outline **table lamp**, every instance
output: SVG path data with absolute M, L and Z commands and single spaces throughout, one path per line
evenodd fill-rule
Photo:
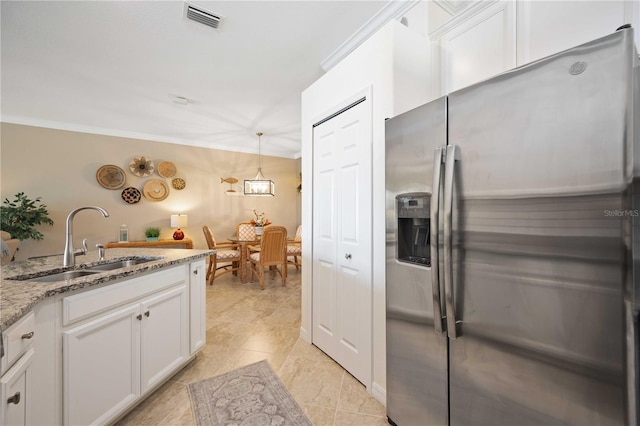
M 188 223 L 188 215 L 177 214 L 175 215 L 171 215 L 171 228 L 178 228 L 173 235 L 173 240 L 180 240 L 184 239 L 184 232 L 179 228 L 186 227 Z

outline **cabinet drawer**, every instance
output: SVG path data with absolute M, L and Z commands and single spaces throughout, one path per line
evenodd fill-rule
M 100 288 L 64 298 L 62 318 L 64 326 L 86 318 L 95 314 L 134 300 L 157 291 L 186 281 L 188 265 L 181 265 L 169 269 L 163 270 L 144 276 Z
M 3 336 L 5 344 L 5 352 L 6 362 L 3 358 L 0 374 L 3 374 L 7 369 L 11 367 L 16 360 L 31 347 L 32 343 L 35 338 L 35 316 L 33 312 L 31 312 L 22 318 L 4 332 Z
M 34 349 L 29 350 L 0 380 L 0 403 L 4 405 L 0 409 L 0 424 L 9 426 L 20 425 L 31 425 L 31 366 Z

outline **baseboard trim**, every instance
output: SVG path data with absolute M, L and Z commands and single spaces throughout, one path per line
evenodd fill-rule
M 375 383 L 372 383 L 372 391 L 371 393 L 373 397 L 385 406 L 386 406 L 386 389 L 377 383 L 373 382 Z
M 304 327 L 300 327 L 300 338 L 306 342 L 310 344 L 311 344 L 311 340 L 309 334 L 305 328 Z

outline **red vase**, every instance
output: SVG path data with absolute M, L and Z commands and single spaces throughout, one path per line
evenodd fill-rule
M 173 237 L 173 239 L 176 240 L 180 240 L 184 239 L 184 232 L 179 228 L 174 232 Z

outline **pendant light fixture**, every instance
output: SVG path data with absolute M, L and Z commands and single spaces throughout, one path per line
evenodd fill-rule
M 256 176 L 250 180 L 244 180 L 244 194 L 250 196 L 274 196 L 275 189 L 274 182 L 265 178 L 262 173 L 261 168 L 261 148 L 260 148 L 262 132 L 257 132 L 259 153 L 258 152 L 259 166 Z

